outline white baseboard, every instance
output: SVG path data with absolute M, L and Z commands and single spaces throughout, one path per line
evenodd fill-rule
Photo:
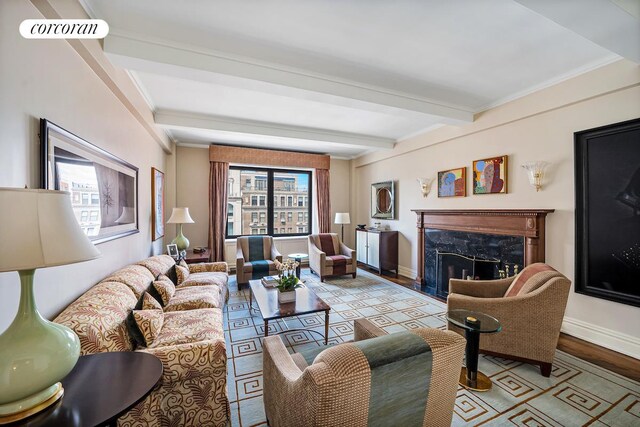
M 640 338 L 635 337 L 606 328 L 585 322 L 577 319 L 565 317 L 562 326 L 561 331 L 569 335 L 635 358 L 640 360 Z
M 413 280 L 415 280 L 415 279 L 417 275 L 417 271 L 407 267 L 402 266 L 398 266 L 398 274 L 402 276 L 407 277 Z

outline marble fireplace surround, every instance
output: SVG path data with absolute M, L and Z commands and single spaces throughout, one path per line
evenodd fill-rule
M 426 286 L 424 274 L 425 268 L 425 230 L 429 229 L 440 230 L 449 230 L 493 235 L 516 236 L 524 237 L 524 265 L 545 261 L 545 223 L 547 214 L 554 213 L 554 209 L 524 209 L 482 210 L 412 210 L 417 214 L 418 260 L 417 264 L 418 272 L 415 282 L 422 287 Z

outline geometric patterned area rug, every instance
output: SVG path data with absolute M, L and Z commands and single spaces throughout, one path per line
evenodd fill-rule
M 472 392 L 459 387 L 454 412 L 452 426 L 582 426 L 605 427 L 640 426 L 640 383 L 631 380 L 557 350 L 550 379 L 541 377 L 539 368 L 525 363 L 484 355 L 480 356 L 479 369 L 493 380 L 493 388 L 487 392 Z M 446 328 L 446 304 L 359 269 L 356 280 L 349 277 L 330 279 L 323 283 L 307 269 L 303 269 L 303 278 L 308 286 L 331 306 L 329 336 L 329 344 L 336 344 L 353 339 L 353 318 L 366 317 L 390 333 L 420 327 Z M 249 292 L 246 286 L 239 292 L 234 275 L 229 280 L 231 296 L 224 316 L 228 358 L 228 390 L 234 427 L 267 426 L 262 399 L 262 340 L 264 328 L 259 311 L 249 312 Z M 316 334 L 305 331 L 292 331 L 280 335 L 289 351 L 298 351 L 323 344 L 324 313 L 289 318 L 269 324 L 270 334 L 294 328 L 310 329 L 321 333 Z

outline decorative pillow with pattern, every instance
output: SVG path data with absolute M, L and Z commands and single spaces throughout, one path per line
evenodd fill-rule
M 179 285 L 185 281 L 186 281 L 189 276 L 190 272 L 189 268 L 185 261 L 181 260 L 179 264 L 176 265 L 177 280 L 177 284 Z
M 170 299 L 174 296 L 176 289 L 173 283 L 168 277 L 161 273 L 153 283 L 154 288 L 160 296 L 162 300 L 162 305 L 165 306 L 168 304 Z
M 162 328 L 164 321 L 164 313 L 160 310 L 155 309 L 153 310 L 133 310 L 133 316 L 137 326 L 144 339 L 146 347 L 150 346 L 158 336 Z
M 142 299 L 142 310 L 152 310 L 156 309 L 158 310 L 162 310 L 162 306 L 160 304 L 150 293 L 146 292 L 145 292 Z

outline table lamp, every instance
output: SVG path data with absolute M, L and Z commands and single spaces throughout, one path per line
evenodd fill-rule
M 99 252 L 82 231 L 72 209 L 70 193 L 58 191 L 9 188 L 0 188 L 0 234 L 2 241 L 0 248 L 0 272 L 18 271 L 21 284 L 21 294 L 17 313 L 11 325 L 0 336 L 0 424 L 20 420 L 44 409 L 58 400 L 64 394 L 60 381 L 75 367 L 80 351 L 79 339 L 71 329 L 44 319 L 37 310 L 34 297 L 33 282 L 36 269 L 64 265 L 93 259 L 99 256 Z
M 167 223 L 172 224 L 178 224 L 179 228 L 179 232 L 175 239 L 173 239 L 172 243 L 177 245 L 178 249 L 181 251 L 185 250 L 189 247 L 190 241 L 183 235 L 182 228 L 183 223 L 194 223 L 194 221 L 191 217 L 189 213 L 189 208 L 183 207 L 177 207 L 172 209 L 172 213 Z
M 350 214 L 348 213 L 336 213 L 335 220 L 335 224 L 341 224 L 342 226 L 342 235 L 341 240 L 344 241 L 344 224 L 350 224 Z

